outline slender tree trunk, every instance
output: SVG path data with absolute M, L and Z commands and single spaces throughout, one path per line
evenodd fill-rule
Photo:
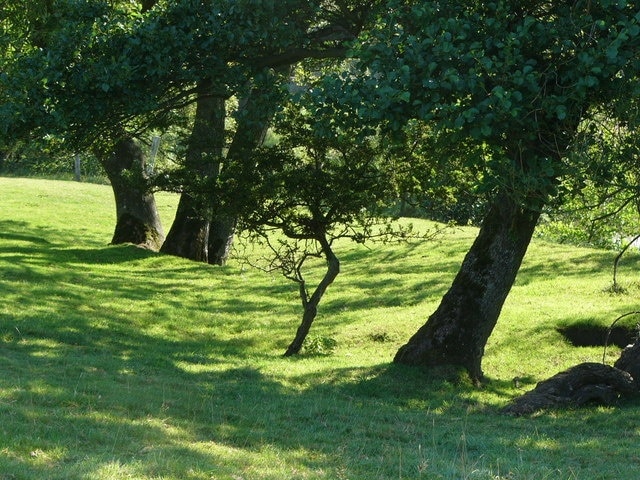
M 415 365 L 458 365 L 465 368 L 476 383 L 483 379 L 481 363 L 487 341 L 495 326 L 504 303 L 513 283 L 529 244 L 541 211 L 526 208 L 507 195 L 502 195 L 493 201 L 483 222 L 478 236 L 467 254 L 455 279 L 437 309 L 407 343 L 398 350 L 394 362 Z
M 222 150 L 224 143 L 225 102 L 223 98 L 208 95 L 209 82 L 203 82 L 201 86 L 201 94 L 197 101 L 196 114 L 185 160 L 186 167 L 196 176 L 200 176 L 204 179 L 215 178 L 219 173 L 222 157 Z M 188 185 L 181 196 L 174 221 L 161 250 L 164 253 L 202 262 L 208 262 L 208 254 L 211 210 L 210 200 L 206 192 L 194 192 Z
M 333 251 L 330 245 L 323 236 L 320 242 L 327 261 L 327 271 L 312 295 L 308 298 L 304 282 L 303 280 L 300 284 L 300 294 L 303 306 L 303 315 L 301 323 L 297 330 L 295 337 L 285 352 L 284 356 L 291 356 L 299 353 L 302 347 L 303 343 L 309 332 L 312 324 L 317 315 L 318 306 L 323 296 L 327 289 L 333 282 L 340 272 L 340 264 L 339 260 Z
M 132 243 L 152 250 L 157 251 L 163 243 L 164 237 L 162 226 L 157 210 L 154 195 L 147 190 L 147 178 L 145 170 L 145 159 L 141 148 L 132 138 L 126 137 L 117 142 L 111 155 L 104 157 L 101 162 L 110 181 L 114 194 L 116 205 L 116 225 L 111 244 Z

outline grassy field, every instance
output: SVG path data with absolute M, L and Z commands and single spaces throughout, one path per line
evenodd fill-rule
M 447 288 L 476 231 L 470 228 L 450 230 L 436 241 L 407 245 L 339 246 L 344 271 L 329 290 L 311 334 L 316 340 L 328 338 L 338 343 L 332 354 L 285 359 L 281 355 L 295 331 L 300 313 L 296 287 L 284 279 L 252 269 L 234 260 L 224 268 L 202 265 L 125 246 L 108 246 L 115 217 L 110 187 L 69 182 L 0 178 L 0 480 L 81 479 L 261 480 L 304 479 L 640 479 L 640 406 L 631 402 L 612 408 L 597 407 L 517 418 L 500 415 L 499 408 L 546 377 L 579 362 L 601 360 L 602 347 L 574 348 L 556 331 L 556 327 L 584 321 L 607 325 L 622 313 L 638 309 L 640 255 L 623 258 L 618 278 L 628 291 L 618 296 L 603 292 L 611 283 L 612 253 L 534 241 L 486 351 L 484 369 L 490 381 L 484 389 L 474 389 L 465 379 L 390 364 L 395 352 L 428 317 Z M 170 224 L 176 197 L 161 194 L 158 199 L 166 229 Z M 606 360 L 612 364 L 620 350 L 610 346 Z

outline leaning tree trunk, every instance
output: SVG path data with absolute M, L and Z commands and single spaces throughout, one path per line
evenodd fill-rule
M 481 363 L 486 343 L 496 323 L 503 305 L 514 281 L 530 241 L 540 214 L 539 210 L 525 208 L 508 195 L 501 195 L 493 201 L 483 222 L 478 236 L 467 254 L 455 279 L 436 310 L 427 321 L 397 353 L 394 362 L 415 365 L 458 365 L 464 367 L 476 383 L 483 379 Z
M 215 178 L 219 173 L 224 142 L 225 102 L 223 98 L 213 96 L 208 93 L 210 82 L 202 82 L 200 96 L 197 101 L 196 114 L 184 163 L 190 175 L 199 176 L 204 180 Z M 186 185 L 180 199 L 175 218 L 161 250 L 164 253 L 202 262 L 208 262 L 208 256 L 211 209 L 207 192 L 193 190 L 190 186 Z
M 126 137 L 117 142 L 111 155 L 103 157 L 101 162 L 110 181 L 114 194 L 116 205 L 116 225 L 111 244 L 132 243 L 156 251 L 161 247 L 164 237 L 162 226 L 157 210 L 154 195 L 148 191 L 144 155 L 139 145 L 131 138 Z
M 327 270 L 324 276 L 316 288 L 313 294 L 309 297 L 306 290 L 304 281 L 300 281 L 300 295 L 303 307 L 303 315 L 301 323 L 298 328 L 294 339 L 288 347 L 284 356 L 291 356 L 299 353 L 306 338 L 310 330 L 311 326 L 317 315 L 318 306 L 323 296 L 327 289 L 333 282 L 340 272 L 340 263 L 338 258 L 333 251 L 329 243 L 323 235 L 320 241 L 327 263 Z
M 227 164 L 251 164 L 254 151 L 263 145 L 270 122 L 277 108 L 280 98 L 274 91 L 271 84 L 267 82 L 266 86 L 254 87 L 248 96 L 242 99 L 236 119 L 237 127 L 225 159 Z M 210 227 L 208 243 L 209 247 L 209 253 L 208 260 L 210 264 L 224 265 L 230 253 L 237 223 L 237 219 L 235 215 L 228 212 L 218 210 L 213 216 Z M 217 200 L 213 198 L 214 205 Z

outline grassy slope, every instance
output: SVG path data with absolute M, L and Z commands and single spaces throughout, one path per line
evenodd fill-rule
M 554 329 L 559 325 L 591 318 L 606 325 L 622 313 L 637 309 L 639 256 L 623 260 L 621 275 L 630 293 L 613 297 L 601 291 L 610 284 L 611 253 L 534 242 L 487 349 L 484 368 L 492 382 L 481 391 L 420 370 L 389 364 L 397 348 L 422 324 L 446 290 L 475 231 L 463 228 L 427 244 L 365 247 L 346 245 L 341 248 L 344 271 L 328 292 L 312 335 L 332 337 L 339 343 L 334 355 L 284 359 L 280 356 L 294 332 L 299 312 L 295 287 L 284 280 L 232 263 L 224 269 L 201 265 L 124 246 L 107 246 L 113 224 L 113 206 L 108 186 L 38 180 L 0 179 L 0 479 L 438 479 L 543 479 L 640 478 L 640 457 L 636 451 L 640 433 L 640 407 L 634 405 L 551 413 L 518 419 L 498 415 L 498 408 L 545 377 L 580 361 L 599 361 L 602 348 L 571 348 Z M 161 195 L 158 200 L 168 226 L 175 198 Z M 522 377 L 523 386 L 515 388 L 513 377 Z M 617 356 L 616 348 L 609 348 L 609 362 Z

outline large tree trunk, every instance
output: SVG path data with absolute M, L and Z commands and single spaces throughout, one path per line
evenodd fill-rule
M 187 191 L 181 197 L 175 219 L 162 248 L 163 252 L 194 260 L 223 265 L 227 260 L 231 247 L 237 222 L 235 216 L 220 209 L 219 200 L 212 192 L 199 192 L 199 196 Z M 189 147 L 186 164 L 188 169 L 202 176 L 212 179 L 219 175 L 222 163 L 225 132 L 224 126 L 225 110 L 224 99 L 202 94 L 197 103 L 196 117 Z M 279 98 L 271 83 L 253 88 L 250 94 L 242 101 L 236 118 L 237 128 L 224 162 L 247 162 L 256 148 L 262 145 L 271 119 L 278 105 Z M 200 89 L 206 92 L 210 85 L 204 81 Z
M 181 195 L 174 220 L 166 239 L 160 251 L 163 253 L 201 262 L 208 262 L 208 240 L 210 224 L 208 220 L 204 218 L 200 202 L 184 191 Z
M 467 254 L 455 279 L 436 310 L 405 346 L 400 348 L 395 357 L 394 362 L 415 365 L 458 365 L 466 368 L 474 382 L 480 382 L 483 377 L 481 363 L 486 343 L 496 323 L 505 300 L 515 279 L 540 214 L 539 210 L 526 208 L 504 193 L 493 201 L 483 222 L 478 236 Z
M 225 100 L 208 94 L 209 82 L 202 82 L 200 96 L 197 101 L 196 114 L 184 164 L 190 173 L 204 180 L 214 178 L 219 174 L 224 143 Z M 207 192 L 194 191 L 189 185 L 185 185 L 185 190 L 181 195 L 175 218 L 161 250 L 164 253 L 202 262 L 208 262 L 209 234 L 210 229 L 211 207 Z
M 156 251 L 161 247 L 164 237 L 162 226 L 157 210 L 154 195 L 147 190 L 147 178 L 145 170 L 145 159 L 141 147 L 131 138 L 124 138 L 117 142 L 111 155 L 104 157 L 101 162 L 110 181 L 114 194 L 116 205 L 116 225 L 111 244 L 132 243 Z
M 246 98 L 242 99 L 236 118 L 237 127 L 225 159 L 227 164 L 250 162 L 254 150 L 263 145 L 271 119 L 277 108 L 279 97 L 275 95 L 271 83 L 265 86 L 254 88 Z M 224 265 L 230 253 L 237 223 L 237 218 L 225 212 L 218 211 L 213 216 L 210 227 L 208 243 L 209 247 L 209 255 L 208 260 L 210 264 Z
M 220 215 L 216 215 L 211 222 L 208 239 L 208 263 L 216 265 L 224 265 L 230 254 L 236 227 L 237 221 L 236 217 L 227 217 Z

